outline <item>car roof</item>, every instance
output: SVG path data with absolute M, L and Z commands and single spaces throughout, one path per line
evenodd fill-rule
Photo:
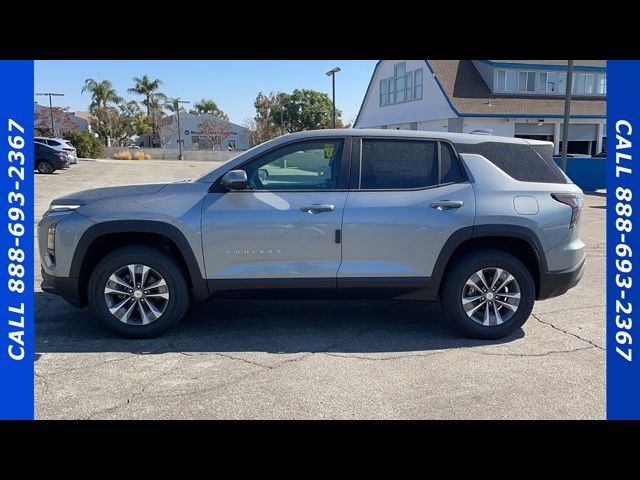
M 313 130 L 298 132 L 286 135 L 280 138 L 287 140 L 322 137 L 330 137 L 334 136 L 338 137 L 353 136 L 391 138 L 401 137 L 408 138 L 446 140 L 456 144 L 474 144 L 488 142 L 506 143 L 515 144 L 530 144 L 534 145 L 543 144 L 552 144 L 552 142 L 501 136 L 467 133 L 459 133 L 432 131 L 404 130 L 388 129 L 325 129 L 323 130 Z
M 69 142 L 69 140 L 63 138 L 49 137 L 36 137 L 38 136 L 34 137 L 34 140 L 54 140 L 60 142 Z

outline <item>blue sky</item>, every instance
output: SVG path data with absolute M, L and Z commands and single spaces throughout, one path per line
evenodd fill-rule
M 133 85 L 132 77 L 146 75 L 163 80 L 161 91 L 171 97 L 180 97 L 193 103 L 202 98 L 213 98 L 229 116 L 232 122 L 242 124 L 246 118 L 254 117 L 253 102 L 258 92 L 289 92 L 296 88 L 313 89 L 331 94 L 331 79 L 324 73 L 337 65 L 343 70 L 336 75 L 336 105 L 343 113 L 344 122 L 353 122 L 356 116 L 376 62 L 369 60 L 289 60 L 269 61 L 265 60 L 207 61 L 167 60 L 144 61 L 128 60 L 70 61 L 35 61 L 35 91 L 65 93 L 64 97 L 53 98 L 57 106 L 69 106 L 71 111 L 86 110 L 90 101 L 88 94 L 80 94 L 84 79 L 110 80 L 120 95 L 127 99 L 142 99 L 125 91 Z M 46 97 L 33 97 L 42 105 L 49 101 Z

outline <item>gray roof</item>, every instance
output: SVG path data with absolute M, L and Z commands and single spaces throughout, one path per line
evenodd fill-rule
M 455 108 L 461 115 L 468 114 L 499 115 L 538 115 L 542 116 L 556 115 L 561 116 L 564 112 L 564 96 L 537 96 L 493 94 L 480 75 L 471 60 L 428 60 L 442 88 Z M 574 97 L 571 104 L 571 115 L 606 116 L 606 98 L 597 98 Z M 553 62 L 548 60 L 520 60 L 519 63 L 546 62 Z M 509 60 L 504 62 L 517 62 Z M 558 60 L 559 64 L 564 61 Z

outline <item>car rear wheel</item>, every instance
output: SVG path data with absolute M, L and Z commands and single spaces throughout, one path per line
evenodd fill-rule
M 111 330 L 121 336 L 129 338 L 149 338 L 159 335 L 177 324 L 187 311 L 189 300 L 189 292 L 185 276 L 177 262 L 165 251 L 157 248 L 141 245 L 118 249 L 105 257 L 96 267 L 90 279 L 88 289 L 88 300 L 93 313 Z
M 36 165 L 36 168 L 39 173 L 44 174 L 49 174 L 53 173 L 55 169 L 54 168 L 53 166 L 49 161 L 45 160 L 39 160 Z
M 517 258 L 499 250 L 483 249 L 463 256 L 456 260 L 448 270 L 443 286 L 441 301 L 444 311 L 454 324 L 469 337 L 484 339 L 494 339 L 508 336 L 523 325 L 530 315 L 535 299 L 535 285 L 530 272 Z

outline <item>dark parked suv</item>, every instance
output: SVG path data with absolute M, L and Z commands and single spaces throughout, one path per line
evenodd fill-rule
M 48 174 L 52 173 L 56 170 L 67 168 L 69 167 L 69 156 L 64 152 L 59 151 L 49 146 L 34 141 L 34 164 L 35 168 L 39 173 Z

